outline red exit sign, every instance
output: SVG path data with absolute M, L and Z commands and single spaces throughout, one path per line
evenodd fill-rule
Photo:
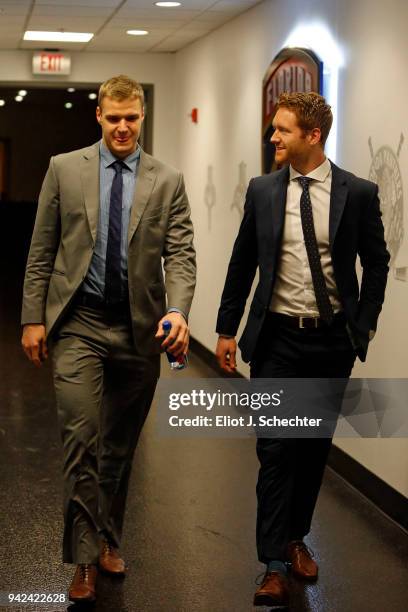
M 38 74 L 57 75 L 69 75 L 71 68 L 71 60 L 69 55 L 61 52 L 55 52 L 42 51 L 34 53 L 32 66 L 33 68 L 33 74 L 38 75 Z

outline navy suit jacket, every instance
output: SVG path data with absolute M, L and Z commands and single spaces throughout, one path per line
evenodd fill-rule
M 377 320 L 382 307 L 388 271 L 389 254 L 386 247 L 380 209 L 377 185 L 341 169 L 332 163 L 332 178 L 329 221 L 329 240 L 333 269 L 340 300 L 360 359 L 365 362 L 370 330 L 376 330 Z M 239 326 L 256 271 L 259 266 L 259 282 L 252 301 L 247 323 L 239 343 L 243 360 L 249 363 L 254 353 L 262 326 L 271 301 L 279 259 L 285 214 L 289 167 L 251 180 L 247 190 L 244 215 L 233 249 L 219 310 L 216 331 L 220 334 L 235 336 Z M 363 270 L 360 287 L 355 269 L 358 254 Z

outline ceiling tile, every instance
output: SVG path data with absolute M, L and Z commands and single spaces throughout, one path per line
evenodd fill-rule
M 7 19 L 12 16 L 18 16 L 25 17 L 28 13 L 28 6 L 22 5 L 4 5 L 0 4 L 0 19 Z
M 181 33 L 170 36 L 155 46 L 154 51 L 167 49 L 171 51 L 177 50 L 177 49 L 190 43 L 198 38 L 196 34 L 190 34 L 186 32 Z
M 44 48 L 51 49 L 57 49 L 63 51 L 80 51 L 85 48 L 85 43 L 71 43 L 63 42 L 65 43 L 57 42 L 46 42 L 42 43 L 37 41 L 27 41 L 21 40 L 20 47 L 22 49 L 43 50 Z
M 179 27 L 183 27 L 185 22 L 181 21 L 153 20 L 147 18 L 139 21 L 138 19 L 130 19 L 115 19 L 110 21 L 107 27 L 116 29 L 120 28 L 124 30 L 132 29 L 136 29 L 143 25 L 144 29 L 154 29 L 156 28 L 163 29 L 163 28 L 172 30 Z
M 56 6 L 60 5 L 81 6 L 86 6 L 95 7 L 95 3 L 99 7 L 109 7 L 116 8 L 121 2 L 121 0 L 70 0 L 69 4 L 66 0 L 36 0 L 36 5 L 49 5 L 51 4 Z
M 114 42 L 110 43 L 106 41 L 99 43 L 95 43 L 87 50 L 94 52 L 104 52 L 108 51 L 114 53 L 118 53 L 122 52 L 129 53 L 143 53 L 148 51 L 149 47 L 146 43 L 141 43 L 131 46 L 126 43 L 122 43 Z
M 19 27 L 21 31 L 21 29 L 24 25 L 25 21 L 25 17 L 23 16 L 16 16 L 18 15 L 9 16 L 5 18 L 0 15 L 0 28 L 6 30 L 7 30 L 14 27 Z
M 183 20 L 183 21 L 192 19 L 198 16 L 202 11 L 186 10 L 182 10 L 175 12 L 168 10 L 164 10 L 160 13 L 153 10 L 132 9 L 125 5 L 124 7 L 116 13 L 115 18 L 142 18 L 166 20 L 174 20 L 176 21 Z
M 80 17 L 96 17 L 105 19 L 112 14 L 114 7 L 108 7 L 94 6 L 98 3 L 95 2 L 93 6 L 79 6 L 65 3 L 64 5 L 45 5 L 36 3 L 32 13 L 35 16 L 59 16 L 70 15 Z
M 142 47 L 145 48 L 151 46 L 160 42 L 164 37 L 168 35 L 168 32 L 163 32 L 140 37 L 132 37 L 117 31 L 107 31 L 102 33 L 90 41 L 87 47 L 90 50 L 103 47 L 105 45 L 110 47 L 111 49 L 113 44 L 119 50 L 125 48 L 130 51 L 134 50 L 138 50 Z
M 239 13 L 244 11 L 259 3 L 262 0 L 220 0 L 210 9 L 212 10 L 222 12 L 226 11 L 235 13 Z
M 87 17 L 74 17 L 70 15 L 65 17 L 59 16 L 35 16 L 30 19 L 28 23 L 27 29 L 44 31 L 56 31 L 63 29 L 67 31 L 82 32 L 95 32 L 102 26 L 105 20 L 103 18 Z
M 196 18 L 196 21 L 201 22 L 205 22 L 212 23 L 214 27 L 217 27 L 217 24 L 222 23 L 231 19 L 231 15 L 226 12 L 212 10 L 210 11 L 206 11 Z
M 0 27 L 0 40 L 3 40 L 7 38 L 20 40 L 22 36 L 21 29 L 13 28 L 7 28 L 7 29 Z
M 31 3 L 31 0 L 0 0 L 0 7 L 17 6 L 21 7 L 26 6 L 24 7 L 29 7 Z

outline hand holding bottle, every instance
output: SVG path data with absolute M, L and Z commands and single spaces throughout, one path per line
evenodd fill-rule
M 184 368 L 188 366 L 188 361 L 187 354 L 181 354 L 177 357 L 168 351 L 166 353 L 171 369 L 179 370 Z M 162 324 L 162 328 L 165 336 L 167 337 L 171 330 L 172 325 L 170 321 L 166 320 Z
M 174 311 L 168 313 L 159 321 L 156 336 L 156 338 L 164 338 L 161 344 L 161 348 L 167 352 L 175 362 L 183 363 L 184 365 L 175 369 L 181 369 L 181 367 L 186 367 L 187 361 L 185 358 L 187 353 L 189 341 L 189 329 L 185 317 L 179 312 L 172 312 Z

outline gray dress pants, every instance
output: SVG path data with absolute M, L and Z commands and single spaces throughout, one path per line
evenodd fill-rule
M 109 311 L 76 304 L 50 342 L 58 414 L 63 444 L 64 516 L 63 561 L 67 563 L 97 563 L 102 537 L 115 546 L 120 544 L 131 465 L 138 438 L 150 408 L 160 371 L 160 355 L 141 356 L 133 342 L 129 310 L 123 307 Z

